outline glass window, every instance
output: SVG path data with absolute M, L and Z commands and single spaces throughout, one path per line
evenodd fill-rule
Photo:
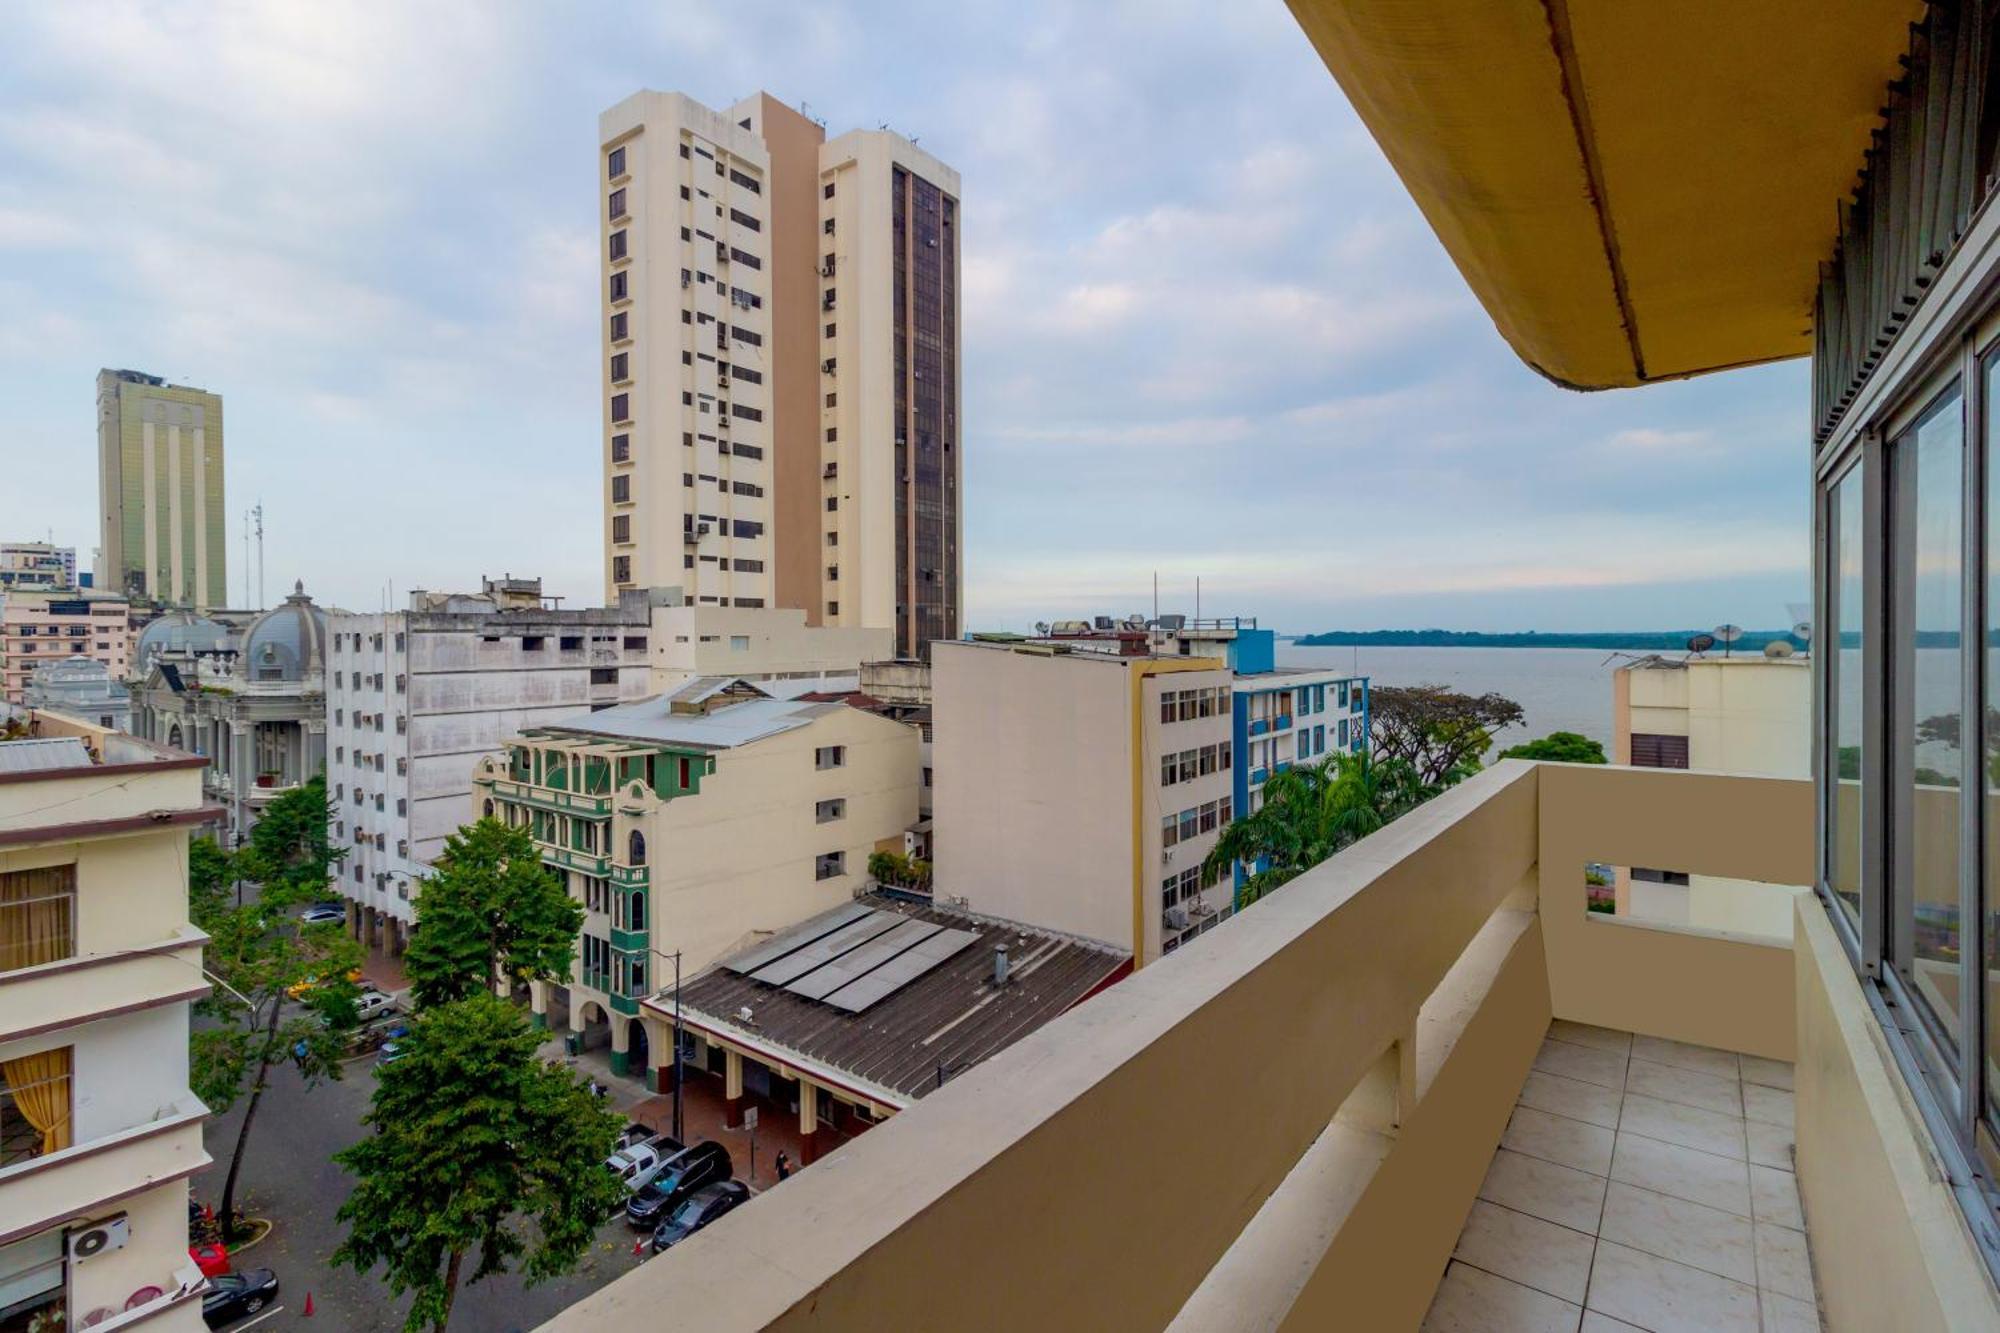
M 2000 356 L 1986 362 L 1984 404 L 1986 474 L 1985 519 L 1986 631 L 1981 653 L 1985 703 L 1982 729 L 1983 779 L 1988 800 L 1982 817 L 1988 829 L 1994 828 L 1994 812 L 2000 804 L 2000 695 L 2000 638 L 1996 638 L 1996 627 L 2000 627 L 2000 428 L 1996 428 L 1995 396 L 2000 394 Z M 2000 1123 L 2000 1016 L 1992 1013 L 1992 970 L 2000 949 L 2000 851 L 1989 834 L 1986 852 L 1983 921 L 1985 937 L 1984 968 L 1989 979 L 1987 990 L 1987 1070 L 1985 1100 L 1988 1120 Z
M 1830 491 L 1828 516 L 1828 621 L 1822 647 L 1826 662 L 1830 733 L 1835 739 L 1836 762 L 1826 818 L 1829 841 L 1826 856 L 1828 885 L 1858 937 L 1860 925 L 1861 858 L 1861 777 L 1863 757 L 1862 679 L 1864 618 L 1863 591 L 1863 498 L 1861 469 L 1857 464 Z
M 1908 833 L 1891 840 L 1892 949 L 1898 972 L 1954 1047 L 1959 1033 L 1960 903 L 1959 815 L 1962 730 L 1963 450 L 1961 396 L 1955 388 L 1910 431 L 1895 441 L 1890 462 L 1893 654 L 1888 665 L 1892 705 L 1891 777 L 1896 827 Z

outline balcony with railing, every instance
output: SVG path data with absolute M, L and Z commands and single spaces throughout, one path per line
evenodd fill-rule
M 669 1303 L 677 1326 L 712 1328 L 1419 1328 L 1579 1327 L 1586 1309 L 1644 1327 L 1808 1327 L 1863 1328 L 1892 1301 L 1898 1327 L 1959 1327 L 2000 1313 L 1976 1249 L 1931 1165 L 1848 963 L 1816 896 L 1793 889 L 1790 935 L 1645 920 L 1588 909 L 1586 865 L 1674 866 L 1711 885 L 1802 886 L 1814 877 L 1812 786 L 1805 781 L 1504 761 L 1390 825 L 1039 1031 L 559 1317 L 552 1328 L 655 1327 Z
M 510 778 L 497 778 L 492 781 L 493 794 L 499 798 L 518 802 L 552 813 L 562 813 L 597 819 L 609 818 L 613 795 L 574 792 L 562 789 L 535 785 Z

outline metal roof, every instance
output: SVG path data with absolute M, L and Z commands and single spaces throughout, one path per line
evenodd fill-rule
M 738 747 L 807 725 L 828 711 L 843 705 L 804 703 L 772 699 L 751 699 L 718 708 L 708 713 L 677 713 L 672 710 L 673 696 L 664 695 L 579 715 L 530 729 L 531 736 L 557 732 L 715 749 Z
M 60 737 L 16 740 L 0 743 L 0 772 L 53 771 L 90 766 L 93 762 L 90 752 L 82 740 L 75 737 Z
M 1129 967 L 1130 955 L 1106 946 L 1010 923 L 871 895 L 826 913 L 736 955 L 683 984 L 680 1002 L 689 1023 L 742 1045 L 900 1104 L 916 1100 L 962 1069 L 996 1054 L 1067 1010 Z M 735 970 L 758 970 L 879 914 L 908 937 L 925 925 L 936 926 L 918 944 L 831 990 L 827 1000 L 814 999 Z M 951 953 L 904 982 L 882 969 L 926 947 L 940 950 L 953 944 Z M 840 1007 L 838 996 L 872 977 L 890 988 L 859 1013 Z M 1002 943 L 1009 949 L 1009 981 L 999 988 L 993 984 L 995 948 Z M 645 1002 L 658 1017 L 671 1018 L 675 1001 L 670 990 Z M 892 931 L 870 936 L 885 942 Z

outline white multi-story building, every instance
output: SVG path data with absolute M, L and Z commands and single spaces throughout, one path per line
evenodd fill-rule
M 771 387 L 768 155 L 761 140 L 729 113 L 716 112 L 676 93 L 641 92 L 600 116 L 601 155 L 606 539 L 606 601 L 632 589 L 680 587 L 692 605 L 772 606 Z
M 0 591 L 10 587 L 76 588 L 76 556 L 74 547 L 62 547 L 45 542 L 0 542 Z
M 600 117 L 606 422 L 607 598 L 622 589 L 682 585 L 690 605 L 801 608 L 813 625 L 893 629 L 897 656 L 922 656 L 931 640 L 956 636 L 963 615 L 958 173 L 889 130 L 849 132 L 829 141 L 822 126 L 763 93 L 718 113 L 676 93 L 638 92 Z

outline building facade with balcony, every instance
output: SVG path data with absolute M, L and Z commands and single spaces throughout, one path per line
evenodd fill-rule
M 1140 638 L 939 642 L 933 650 L 935 893 L 976 913 L 1103 941 L 1147 966 L 1227 918 L 1233 910 L 1230 876 L 1203 865 L 1221 829 L 1234 817 L 1231 673 L 1221 659 L 1152 653 Z
M 209 642 L 208 622 L 169 625 L 170 632 L 144 655 L 151 660 L 133 695 L 133 726 L 137 736 L 209 759 L 204 787 L 227 811 L 226 836 L 239 845 L 271 801 L 303 784 L 326 765 L 328 739 L 325 691 L 327 643 L 326 614 L 297 583 L 283 603 L 248 622 L 233 652 L 194 646 Z
M 58 546 L 47 542 L 0 542 L 0 591 L 15 587 L 36 587 L 52 589 L 73 589 L 78 587 L 75 548 Z
M 656 1065 L 639 1012 L 641 1000 L 672 984 L 674 954 L 686 979 L 726 952 L 850 900 L 867 882 L 867 859 L 874 850 L 902 850 L 904 834 L 917 819 L 917 734 L 911 727 L 844 704 L 783 699 L 742 678 L 703 676 L 669 693 L 526 730 L 476 768 L 471 814 L 530 829 L 547 865 L 559 873 L 587 913 L 569 984 L 532 983 L 532 1004 L 539 1021 L 565 1026 L 589 1046 L 608 1044 L 614 1072 L 643 1074 Z
M 189 923 L 185 866 L 190 831 L 220 814 L 203 802 L 200 761 L 57 713 L 28 713 L 22 738 L 0 741 L 0 1316 L 9 1328 L 95 1327 L 200 1330 L 203 1277 L 188 1259 L 188 1178 L 210 1164 L 201 1134 L 207 1111 L 188 1088 L 189 1005 L 210 993 L 200 969 L 204 936 Z
M 1475 7 L 1390 0 L 1293 0 L 1293 13 L 1505 339 L 1528 365 L 1563 387 L 1618 388 L 1811 354 L 1813 403 L 1799 462 L 1814 514 L 1813 779 L 1503 760 L 1299 877 L 1253 912 L 1051 1024 L 802 1175 L 565 1313 L 558 1329 L 632 1322 L 670 1296 L 677 1318 L 704 1327 L 964 1326 L 1406 1328 L 1995 1329 L 1994 971 L 1992 709 L 1994 352 L 2000 351 L 2000 212 L 1993 204 L 2000 111 L 1986 68 L 1995 33 L 1982 5 L 1734 6 L 1726 14 L 1514 0 Z M 1587 910 L 1591 864 L 1671 865 L 1722 878 L 1804 887 L 1784 934 L 1721 933 Z M 1228 1148 L 1195 1172 L 1163 1170 L 1193 1123 Z M 1036 1207 L 1060 1180 L 1064 1207 Z
M 41 664 L 77 656 L 88 657 L 105 665 L 116 679 L 125 680 L 130 674 L 131 634 L 128 622 L 130 607 L 124 598 L 31 587 L 0 591 L 0 692 L 9 703 L 23 703 L 29 678 Z

